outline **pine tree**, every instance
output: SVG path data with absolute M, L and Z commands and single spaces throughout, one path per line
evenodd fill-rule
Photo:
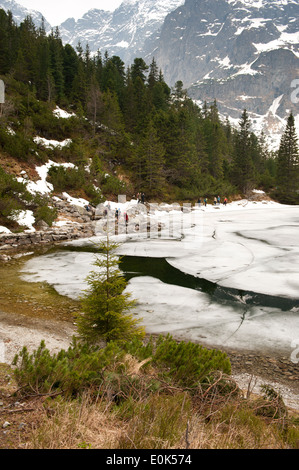
M 155 60 L 153 57 L 151 64 L 149 68 L 148 83 L 149 88 L 153 88 L 156 83 L 158 82 L 159 78 L 159 73 L 157 65 Z
M 66 44 L 63 50 L 63 60 L 64 82 L 64 94 L 70 99 L 74 79 L 76 75 L 78 68 L 78 57 L 75 50 L 68 44 Z
M 299 204 L 299 162 L 298 139 L 296 133 L 294 117 L 291 111 L 288 118 L 286 128 L 281 140 L 278 155 L 278 170 L 277 174 L 278 194 L 281 201 L 285 203 L 292 203 Z
M 143 328 L 137 325 L 140 320 L 134 319 L 130 311 L 135 306 L 135 301 L 130 299 L 130 294 L 123 292 L 127 284 L 122 272 L 118 268 L 119 261 L 114 253 L 119 245 L 109 242 L 108 236 L 106 242 L 101 242 L 99 246 L 99 251 L 103 256 L 98 256 L 94 264 L 97 269 L 89 274 L 87 281 L 89 288 L 85 292 L 81 301 L 83 313 L 78 315 L 77 326 L 79 337 L 90 344 L 96 344 L 103 340 L 107 342 L 112 341 L 126 341 L 136 337 L 143 337 L 144 333 Z
M 13 21 L 11 13 L 9 12 L 6 14 L 4 10 L 0 10 L 0 75 L 4 74 L 9 73 L 10 70 L 16 57 L 15 57 L 17 53 L 16 48 L 16 42 L 17 36 L 16 31 L 16 27 Z
M 234 171 L 233 169 L 235 183 L 238 188 L 244 193 L 253 187 L 255 181 L 254 168 L 252 157 L 251 137 L 250 128 L 251 125 L 246 109 L 244 109 L 239 123 L 240 129 L 235 135 L 234 162 Z
M 54 33 L 52 33 L 49 37 L 50 58 L 51 64 L 51 74 L 54 80 L 55 86 L 55 91 L 56 97 L 58 102 L 60 102 L 64 95 L 64 82 L 63 59 L 63 49 L 62 42 L 60 38 L 58 28 L 56 28 Z
M 101 91 L 95 75 L 93 75 L 89 86 L 89 90 L 87 96 L 87 109 L 88 117 L 91 119 L 93 127 L 93 134 L 95 134 L 96 123 L 99 116 L 103 109 L 103 99 Z
M 158 195 L 163 193 L 165 181 L 163 174 L 163 169 L 165 150 L 163 145 L 158 138 L 156 129 L 152 121 L 150 121 L 145 134 L 138 149 L 138 160 L 140 165 L 143 182 L 143 186 L 148 196 L 153 195 Z
M 206 145 L 205 147 L 205 151 L 208 156 L 209 163 L 208 167 L 209 169 L 209 173 L 218 181 L 223 179 L 223 163 L 226 146 L 227 139 L 226 138 L 224 129 L 220 121 L 216 99 L 211 106 L 209 111 L 206 110 L 206 118 L 203 123 L 203 127 Z

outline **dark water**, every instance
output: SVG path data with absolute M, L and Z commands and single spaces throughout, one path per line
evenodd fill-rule
M 124 275 L 127 281 L 135 277 L 146 276 L 152 277 L 158 279 L 164 283 L 197 290 L 209 295 L 212 301 L 223 305 L 228 304 L 277 308 L 283 311 L 289 311 L 293 308 L 299 308 L 299 299 L 294 299 L 263 294 L 226 287 L 220 286 L 210 281 L 187 274 L 172 266 L 167 262 L 165 258 L 154 258 L 134 256 L 121 256 L 120 268 Z M 98 251 L 92 246 L 61 246 L 54 249 L 56 251 L 61 251 L 94 252 Z
M 156 278 L 165 283 L 193 289 L 204 292 L 210 296 L 212 300 L 222 304 L 234 302 L 267 307 L 278 308 L 284 311 L 288 311 L 295 307 L 299 307 L 299 300 L 273 296 L 219 286 L 215 283 L 184 273 L 172 266 L 163 258 L 155 258 L 124 256 L 121 262 L 120 267 L 128 281 L 134 277 L 149 276 Z

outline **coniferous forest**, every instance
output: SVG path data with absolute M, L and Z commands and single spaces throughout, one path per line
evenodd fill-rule
M 94 206 L 107 199 L 115 201 L 118 195 L 134 196 L 143 191 L 148 202 L 194 202 L 206 197 L 211 203 L 215 197 L 235 199 L 246 196 L 255 188 L 264 190 L 277 201 L 288 204 L 299 204 L 299 168 L 297 139 L 293 114 L 289 116 L 279 149 L 275 154 L 268 151 L 264 137 L 253 134 L 246 108 L 240 117 L 238 128 L 233 128 L 227 120 L 220 118 L 216 100 L 199 106 L 191 100 L 179 79 L 172 88 L 166 82 L 154 58 L 149 65 L 138 56 L 129 67 L 118 57 L 99 53 L 93 56 L 87 47 L 63 45 L 58 28 L 47 35 L 43 23 L 38 29 L 29 16 L 18 26 L 11 15 L 0 9 L 0 79 L 5 85 L 5 102 L 0 104 L 0 224 L 17 232 L 24 229 L 10 219 L 14 211 L 29 208 L 33 211 L 35 222 L 44 221 L 50 226 L 58 214 L 51 198 L 41 192 L 32 194 L 19 176 L 24 172 L 33 179 L 40 176 L 35 169 L 50 161 L 72 165 L 51 165 L 46 176 L 54 189 L 52 196 L 65 192 L 85 198 Z M 9 309 L 1 312 L 4 335 L 6 324 L 10 331 L 23 324 L 30 333 L 30 345 L 33 330 L 61 342 L 60 333 L 69 339 L 69 330 L 64 325 L 76 326 L 79 337 L 74 336 L 68 348 L 52 354 L 43 340 L 32 354 L 26 346 L 13 359 L 14 370 L 7 364 L 0 364 L 1 427 L 0 448 L 53 449 L 57 448 L 131 449 L 181 449 L 177 457 L 186 455 L 191 464 L 189 449 L 299 448 L 298 412 L 289 411 L 279 393 L 265 384 L 259 397 L 253 392 L 253 374 L 244 393 L 234 380 L 229 355 L 219 350 L 161 335 L 146 335 L 132 307 L 137 305 L 124 290 L 127 284 L 118 265 L 117 245 L 110 243 L 107 229 L 107 240 L 97 246 L 96 268 L 87 278 L 88 289 L 78 301 L 56 291 L 56 287 L 43 282 L 23 280 L 17 254 L 9 264 L 2 257 L 3 291 Z M 269 362 L 270 377 L 282 378 L 295 388 L 295 364 L 291 370 L 284 356 L 282 361 L 257 355 L 255 359 L 245 351 L 235 351 L 236 370 L 256 371 L 256 366 L 264 372 Z M 202 292 L 196 312 L 209 316 L 208 294 Z M 216 292 L 214 281 L 209 290 L 233 311 L 229 298 Z M 248 312 L 240 289 L 240 326 Z M 17 329 L 18 342 L 24 340 L 22 330 Z M 45 141 L 65 144 L 47 147 Z M 72 263 L 71 269 L 76 271 L 79 264 Z M 75 284 L 82 274 L 80 266 Z M 198 338 L 205 338 L 201 330 Z
M 53 170 L 50 177 L 55 189 L 79 190 L 96 203 L 101 199 L 94 187 L 94 181 L 101 190 L 101 197 L 125 192 L 132 195 L 139 191 L 144 191 L 148 199 L 165 200 L 194 201 L 201 197 L 211 198 L 219 194 L 223 197 L 246 193 L 249 189 L 260 188 L 271 193 L 276 199 L 286 203 L 298 203 L 298 148 L 291 114 L 288 123 L 294 131 L 289 132 L 278 155 L 269 152 L 263 136 L 257 136 L 251 131 L 249 118 L 246 109 L 240 117 L 239 128 L 232 128 L 228 120 L 220 120 L 216 101 L 198 106 L 188 96 L 183 83 L 178 80 L 173 88 L 166 83 L 154 58 L 148 66 L 142 58 L 136 58 L 128 68 L 119 57 L 99 53 L 92 57 L 87 46 L 84 51 L 79 42 L 76 50 L 68 44 L 63 45 L 58 28 L 47 35 L 43 23 L 38 29 L 29 16 L 18 27 L 11 14 L 0 10 L 0 77 L 5 83 L 6 100 L 1 109 L 0 126 L 0 153 L 31 164 L 39 164 L 49 160 L 74 162 L 78 168 L 72 176 L 64 170 Z M 58 140 L 71 139 L 68 147 L 46 150 L 32 139 L 36 136 Z M 52 113 L 56 106 L 74 114 L 71 119 L 59 119 Z M 292 156 L 286 154 L 290 148 L 286 139 L 292 139 Z M 90 172 L 88 176 L 84 169 L 91 160 Z

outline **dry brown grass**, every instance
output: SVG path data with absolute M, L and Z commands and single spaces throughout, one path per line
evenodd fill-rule
M 117 419 L 113 413 L 108 410 L 109 406 L 106 409 L 97 403 L 92 403 L 87 395 L 80 401 L 67 402 L 63 400 L 56 402 L 51 408 L 47 408 L 43 418 L 36 429 L 32 432 L 32 436 L 25 447 L 29 449 L 75 449 L 82 448 L 103 449 L 116 448 L 120 436 L 125 426 Z
M 101 388 L 97 391 L 89 392 L 74 400 L 67 400 L 59 396 L 54 398 L 38 397 L 27 400 L 23 407 L 32 411 L 20 414 L 8 399 L 3 406 L 9 414 L 0 416 L 3 421 L 8 419 L 12 422 L 7 433 L 0 441 L 0 448 L 53 449 L 78 449 L 83 448 L 100 449 L 278 449 L 299 448 L 299 419 L 291 420 L 281 406 L 281 412 L 277 413 L 280 401 L 266 402 L 260 397 L 255 397 L 236 392 L 232 382 L 229 388 L 220 389 L 220 376 L 205 390 L 199 389 L 196 397 L 188 391 L 164 385 L 163 391 L 147 393 L 149 376 L 154 377 L 156 371 L 149 366 L 146 374 L 142 368 L 144 364 L 127 355 L 126 360 L 126 376 L 138 376 L 140 389 L 136 390 L 136 382 L 132 383 L 135 391 L 125 388 L 125 393 L 111 396 Z M 13 393 L 15 385 L 6 378 L 11 371 L 5 368 L 0 383 L 0 393 L 4 397 Z M 19 431 L 19 423 L 28 420 L 24 431 Z
M 80 448 L 103 449 L 287 449 L 292 447 L 284 437 L 281 427 L 275 420 L 256 415 L 256 404 L 249 400 L 242 399 L 230 400 L 211 413 L 210 404 L 203 403 L 201 409 L 194 407 L 192 401 L 187 393 L 164 394 L 154 394 L 136 403 L 129 400 L 121 407 L 117 407 L 111 402 L 90 400 L 87 394 L 83 399 L 67 402 L 58 399 L 49 407 L 45 406 L 44 416 L 33 431 L 26 445 L 27 449 L 76 449 Z M 298 425 L 296 431 L 298 440 Z

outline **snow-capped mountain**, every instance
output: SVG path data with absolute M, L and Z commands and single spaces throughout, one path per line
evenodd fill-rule
M 63 43 L 67 43 L 76 48 L 79 42 L 84 50 L 87 44 L 91 53 L 95 53 L 99 50 L 103 53 L 107 51 L 110 56 L 117 55 L 129 66 L 136 57 L 141 57 L 145 50 L 144 43 L 152 36 L 155 38 L 156 33 L 162 25 L 167 14 L 174 10 L 179 6 L 183 4 L 185 0 L 123 0 L 120 6 L 114 12 L 97 9 L 92 9 L 88 11 L 79 19 L 69 18 L 58 26 Z M 29 10 L 18 4 L 13 0 L 0 0 L 0 7 L 6 11 L 10 10 L 13 14 L 15 21 L 19 24 L 27 15 L 31 15 L 33 20 L 37 26 L 40 26 L 42 14 L 33 10 Z M 46 21 L 47 31 L 51 29 L 50 25 Z
M 95 9 L 89 10 L 80 20 L 69 19 L 59 26 L 60 33 L 63 41 L 69 43 L 74 47 L 80 42 L 83 48 L 88 43 L 91 52 L 95 52 L 99 50 L 102 52 L 108 51 L 109 55 L 117 55 L 127 64 L 131 64 L 136 57 L 140 57 L 144 50 L 144 42 L 155 33 L 163 23 L 167 14 L 175 9 L 182 4 L 184 0 L 124 0 L 122 3 L 115 11 L 111 12 Z
M 19 4 L 13 0 L 0 0 L 0 8 L 7 12 L 11 11 L 14 21 L 19 25 L 27 16 L 31 16 L 34 23 L 37 27 L 41 26 L 43 16 L 42 13 L 33 9 L 29 9 Z M 51 26 L 44 16 L 44 25 L 47 32 L 51 30 Z
M 124 0 L 118 8 L 112 12 L 95 9 L 90 10 L 78 20 L 70 18 L 59 26 L 61 37 L 64 43 L 68 43 L 75 47 L 80 43 L 83 48 L 88 44 L 91 53 L 99 51 L 118 56 L 128 65 L 133 63 L 134 58 L 141 57 L 149 64 L 154 57 L 168 84 L 172 86 L 180 79 L 192 98 L 200 102 L 217 100 L 219 110 L 221 114 L 230 118 L 232 122 L 237 122 L 244 108 L 248 111 L 252 119 L 254 130 L 264 130 L 270 138 L 271 144 L 275 149 L 285 125 L 285 119 L 292 109 L 296 117 L 299 129 L 298 99 L 294 85 L 299 91 L 299 34 L 298 30 L 299 0 Z M 25 9 L 12 0 L 0 0 L 0 8 L 10 9 L 17 22 L 30 13 L 39 26 L 41 14 Z
M 286 116 L 291 110 L 298 115 L 298 105 L 294 100 L 294 86 L 299 78 L 299 34 L 298 30 L 299 0 L 203 0 L 186 0 L 184 4 L 171 13 L 165 18 L 154 53 L 157 64 L 162 68 L 166 82 L 173 85 L 177 79 L 182 80 L 191 97 L 197 100 L 210 102 L 216 98 L 220 112 L 238 121 L 243 108 L 247 109 L 251 115 L 254 130 L 263 129 L 270 135 L 274 148 L 284 126 Z

